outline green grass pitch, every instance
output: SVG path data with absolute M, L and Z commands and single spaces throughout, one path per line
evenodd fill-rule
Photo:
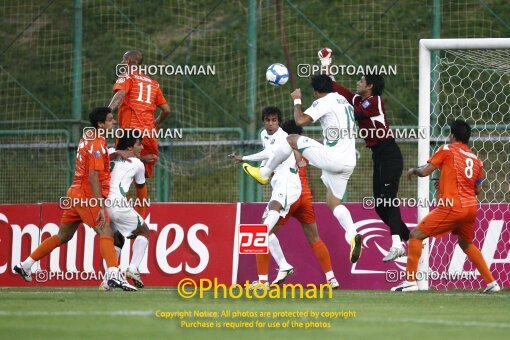
M 378 291 L 335 291 L 332 299 L 307 300 L 303 299 L 288 299 L 282 300 L 216 299 L 210 294 L 202 298 L 182 299 L 175 289 L 148 288 L 132 293 L 119 291 L 101 292 L 91 288 L 0 288 L 0 338 L 35 338 L 39 339 L 82 338 L 153 339 L 157 338 L 176 339 L 193 339 L 219 337 L 216 339 L 262 339 L 269 336 L 273 339 L 308 339 L 312 337 L 328 339 L 437 339 L 441 338 L 472 339 L 507 339 L 510 331 L 510 292 L 505 291 L 492 295 L 482 295 L 472 291 L 397 293 Z M 356 318 L 330 320 L 331 328 L 305 329 L 296 328 L 220 329 L 198 329 L 182 328 L 180 319 L 164 319 L 155 317 L 156 311 L 241 311 L 264 312 L 285 311 L 356 311 Z M 209 319 L 192 317 L 187 321 L 241 321 L 248 322 L 254 320 L 244 318 L 233 320 L 226 318 Z M 265 322 L 283 322 L 290 320 L 305 322 L 310 319 L 289 318 L 271 319 L 255 318 Z M 323 317 L 317 320 L 326 321 Z

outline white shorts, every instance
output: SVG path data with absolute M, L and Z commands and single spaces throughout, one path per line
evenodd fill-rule
M 283 208 L 279 211 L 280 217 L 285 217 L 288 213 L 291 207 L 299 198 L 301 194 L 301 184 L 298 173 L 289 173 L 288 175 L 284 174 L 275 174 L 271 180 L 271 185 L 273 189 L 270 201 L 276 201 L 280 203 Z M 263 215 L 263 219 L 266 218 L 267 214 L 269 210 L 269 203 Z
M 115 208 L 107 208 L 107 212 L 111 222 L 111 226 L 113 231 L 117 231 L 125 237 L 131 236 L 134 231 L 144 223 L 143 218 L 132 208 L 124 210 L 125 209 L 119 210 Z
M 322 173 L 321 178 L 326 187 L 331 190 L 332 194 L 339 199 L 343 199 L 346 189 L 348 181 L 355 167 L 344 166 L 344 170 L 338 173 L 334 173 L 323 170 Z
M 297 146 L 300 151 L 312 166 L 323 169 L 321 178 L 326 187 L 331 190 L 334 196 L 340 199 L 342 199 L 345 193 L 348 181 L 355 167 L 355 166 L 342 163 L 341 155 L 336 154 L 332 149 L 318 142 L 311 138 L 302 136 L 298 140 Z

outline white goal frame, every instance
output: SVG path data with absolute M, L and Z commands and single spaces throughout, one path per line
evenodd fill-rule
M 431 98 L 431 51 L 438 50 L 447 50 L 458 49 L 462 50 L 477 49 L 510 49 L 510 38 L 472 38 L 468 39 L 421 39 L 419 42 L 419 128 L 428 131 L 425 138 L 418 139 L 418 165 L 422 165 L 426 163 L 430 156 L 430 140 Z M 422 272 L 429 272 L 429 241 L 428 239 L 423 242 L 423 249 L 419 264 L 418 270 Z M 429 189 L 430 177 L 418 178 L 418 198 L 425 202 L 429 197 Z M 418 207 L 418 224 L 429 211 L 429 207 Z M 420 290 L 428 290 L 429 286 L 426 276 L 420 276 L 424 279 L 418 281 L 418 286 Z

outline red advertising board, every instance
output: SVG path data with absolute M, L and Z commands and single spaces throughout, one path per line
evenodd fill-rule
M 237 252 L 234 257 L 234 243 L 238 208 L 237 204 L 156 204 L 151 204 L 150 213 L 145 222 L 151 231 L 147 253 L 140 266 L 140 270 L 146 284 L 152 286 L 175 286 L 183 277 L 202 278 L 217 278 L 220 283 L 232 283 L 233 268 L 237 268 Z M 40 241 L 58 232 L 58 226 L 62 212 L 56 203 L 46 204 L 12 205 L 0 205 L 0 286 L 24 286 L 28 285 L 47 286 L 89 286 L 98 285 L 104 268 L 99 253 L 99 241 L 94 231 L 89 227 L 82 225 L 73 239 L 67 244 L 57 249 L 48 257 L 42 260 L 31 269 L 39 274 L 33 276 L 33 282 L 27 284 L 11 271 L 12 266 L 28 256 L 32 250 L 36 248 Z M 132 241 L 127 240 L 121 255 L 121 267 L 126 268 L 129 263 Z
M 151 206 L 146 222 L 151 231 L 148 249 L 139 269 L 147 286 L 175 286 L 184 277 L 217 279 L 221 283 L 243 282 L 257 279 L 254 254 L 239 254 L 239 239 L 236 234 L 240 223 L 250 224 L 259 222 L 266 204 L 249 203 L 241 204 L 156 203 Z M 104 268 L 99 253 L 98 238 L 92 228 L 80 226 L 76 235 L 69 243 L 61 247 L 33 267 L 33 282 L 27 284 L 18 276 L 12 273 L 11 267 L 28 256 L 42 240 L 58 232 L 58 224 L 62 213 L 57 204 L 0 205 L 0 286 L 98 286 Z M 364 209 L 360 203 L 346 204 L 352 215 L 357 229 L 364 237 L 362 258 L 354 265 L 348 261 L 349 246 L 345 240 L 344 232 L 324 203 L 316 203 L 315 207 L 319 233 L 329 250 L 334 271 L 342 289 L 388 289 L 397 283 L 397 277 L 405 269 L 406 257 L 385 264 L 381 259 L 390 248 L 391 238 L 388 229 L 381 221 L 373 209 Z M 475 227 L 475 244 L 480 248 L 497 281 L 506 288 L 510 282 L 510 210 L 508 204 L 481 204 Z M 437 279 L 430 279 L 430 287 L 440 289 L 463 288 L 478 288 L 483 285 L 480 277 L 461 250 L 455 246 L 456 236 L 449 236 L 430 241 L 430 270 L 439 275 Z M 295 275 L 287 280 L 291 283 L 321 283 L 325 282 L 320 266 L 297 221 L 292 218 L 277 234 L 288 262 L 295 266 Z M 416 208 L 402 208 L 402 217 L 411 229 L 416 226 Z M 122 251 L 120 264 L 123 269 L 127 268 L 131 255 L 131 241 L 127 241 Z M 444 280 L 444 274 L 449 272 L 474 274 L 466 278 Z M 276 275 L 274 262 L 269 279 Z

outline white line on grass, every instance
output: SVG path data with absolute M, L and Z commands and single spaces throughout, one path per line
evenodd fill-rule
M 471 327 L 494 328 L 501 328 L 510 329 L 510 323 L 479 322 L 481 321 L 442 320 L 438 319 L 404 318 L 378 318 L 365 317 L 361 318 L 364 321 L 385 322 L 404 323 L 410 323 L 429 324 L 449 326 L 458 327 Z
M 43 317 L 50 316 L 154 316 L 156 312 L 149 310 L 129 310 L 107 311 L 55 311 L 57 312 L 49 311 L 4 311 L 0 310 L 0 316 L 39 316 Z
M 129 310 L 107 311 L 24 311 L 4 311 L 0 310 L 0 316 L 41 317 L 66 316 L 74 317 L 79 316 L 83 317 L 88 316 L 143 316 L 148 317 L 155 316 L 155 312 L 150 310 Z M 510 323 L 481 322 L 479 321 L 464 321 L 432 319 L 406 318 L 383 318 L 361 317 L 359 319 L 363 321 L 388 323 L 386 322 L 399 323 L 411 323 L 424 324 L 439 325 L 455 327 L 470 327 L 493 328 L 497 328 L 510 329 Z
M 3 295 L 4 294 L 21 294 L 25 295 L 44 294 L 76 294 L 80 292 L 76 291 L 74 292 L 72 291 L 50 290 L 46 291 L 1 291 Z

